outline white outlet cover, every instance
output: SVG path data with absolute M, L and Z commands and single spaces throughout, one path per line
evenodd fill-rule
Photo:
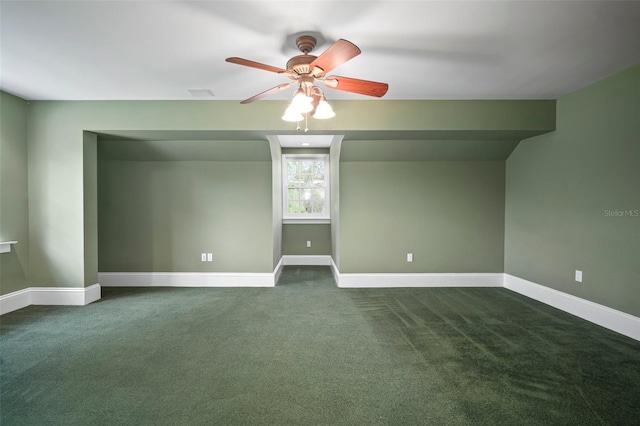
M 203 262 L 207 260 L 207 256 L 206 253 L 202 253 L 201 256 L 201 261 L 203 261 Z
M 311 246 L 311 241 L 307 241 L 307 247 L 310 248 Z
M 413 262 L 413 253 L 407 253 L 407 262 Z
M 582 271 L 578 270 L 576 270 L 575 273 L 575 281 L 578 282 L 582 282 Z
M 213 260 L 213 258 L 212 253 L 208 253 L 207 256 L 207 260 L 208 262 L 212 262 Z

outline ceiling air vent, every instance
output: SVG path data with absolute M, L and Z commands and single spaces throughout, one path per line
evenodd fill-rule
M 188 89 L 188 92 L 195 98 L 203 98 L 214 97 L 214 93 L 211 90 L 207 89 Z

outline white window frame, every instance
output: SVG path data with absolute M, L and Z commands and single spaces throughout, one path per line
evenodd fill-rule
M 282 154 L 282 178 L 283 218 L 283 222 L 287 223 L 330 223 L 330 160 L 328 154 Z M 325 165 L 324 184 L 324 191 L 325 195 L 324 200 L 323 212 L 319 214 L 315 213 L 288 213 L 289 196 L 288 185 L 288 162 L 291 160 L 298 161 L 302 160 L 323 161 Z

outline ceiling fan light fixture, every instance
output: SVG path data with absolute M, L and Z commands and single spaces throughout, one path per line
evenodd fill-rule
M 327 75 L 330 71 L 359 55 L 361 51 L 356 45 L 347 40 L 339 39 L 318 56 L 310 54 L 317 44 L 316 35 L 306 34 L 296 35 L 296 44 L 302 53 L 289 59 L 285 69 L 237 57 L 226 58 L 227 62 L 262 70 L 287 76 L 293 82 L 281 84 L 242 101 L 242 104 L 250 103 L 290 87 L 296 83 L 299 87 L 281 119 L 285 121 L 298 122 L 298 130 L 300 130 L 300 121 L 305 120 L 305 132 L 309 130 L 306 126 L 310 114 L 315 119 L 328 119 L 336 116 L 332 108 L 326 100 L 321 89 L 313 84 L 317 81 L 323 82 L 327 88 L 364 95 L 378 97 L 384 96 L 388 89 L 388 84 L 374 81 Z
M 300 111 L 296 109 L 293 105 L 290 105 L 285 111 L 284 115 L 280 118 L 285 121 L 292 122 L 298 122 L 303 120 L 304 118 L 300 112 Z
M 325 100 L 324 95 L 319 102 L 315 112 L 313 115 L 313 119 L 327 119 L 335 117 L 335 113 L 329 103 Z

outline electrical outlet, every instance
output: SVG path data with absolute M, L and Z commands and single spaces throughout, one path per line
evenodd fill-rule
M 207 254 L 205 253 L 201 253 L 201 261 L 203 262 L 207 261 Z
M 576 270 L 575 273 L 575 281 L 578 282 L 582 282 L 583 276 L 583 272 L 579 270 Z
M 407 253 L 407 262 L 413 262 L 413 253 Z
M 207 260 L 208 262 L 212 262 L 213 261 L 213 257 L 212 253 L 207 253 Z
M 306 247 L 309 248 L 311 247 L 311 241 L 307 241 L 306 243 Z

